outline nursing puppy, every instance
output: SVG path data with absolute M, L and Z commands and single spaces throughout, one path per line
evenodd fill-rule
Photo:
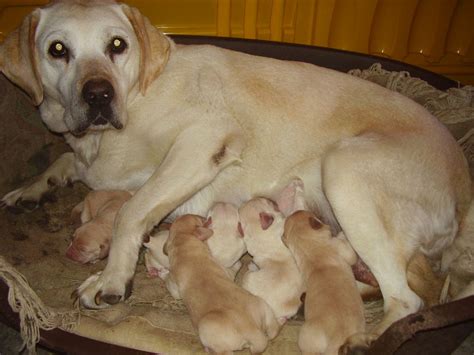
M 205 347 L 218 354 L 231 353 L 248 347 L 252 353 L 262 353 L 266 347 L 269 340 L 277 335 L 279 326 L 269 306 L 262 300 L 236 285 L 229 276 L 224 267 L 220 266 L 212 256 L 204 240 L 208 239 L 213 233 L 210 229 L 204 227 L 206 219 L 193 215 L 186 215 L 179 218 L 172 224 L 169 237 L 165 247 L 170 263 L 170 275 L 167 280 L 168 283 L 174 283 L 188 310 L 193 324 L 198 331 L 201 342 Z
M 162 279 L 162 280 L 166 280 L 169 273 L 169 258 L 163 253 L 163 248 L 168 238 L 169 234 L 169 230 L 162 230 L 154 235 L 150 236 L 150 240 L 143 244 L 146 249 L 144 256 L 145 260 L 145 266 L 149 277 L 158 277 Z
M 355 335 L 354 339 L 365 331 L 365 322 L 363 304 L 350 266 L 356 263 L 357 257 L 350 245 L 343 239 L 332 237 L 329 227 L 321 223 L 312 213 L 305 211 L 299 211 L 287 218 L 282 240 L 294 256 L 305 283 L 306 290 L 305 305 L 305 321 L 299 333 L 298 344 L 303 354 L 338 354 L 339 348 L 345 344 L 345 348 L 362 344 L 346 344 L 348 338 Z
M 242 265 L 239 260 L 246 251 L 245 243 L 238 230 L 239 218 L 238 210 L 234 205 L 226 203 L 216 203 L 207 214 L 206 227 L 213 231 L 212 236 L 206 240 L 206 242 L 212 255 L 218 264 L 226 268 L 229 273 L 233 278 Z M 163 247 L 169 235 L 169 231 L 161 231 L 149 238 L 151 240 L 143 245 L 147 248 L 145 255 L 145 263 L 149 277 L 158 277 L 165 279 L 169 271 L 169 260 L 163 251 Z
M 108 255 L 112 238 L 112 232 L 115 218 L 122 205 L 131 198 L 131 194 L 126 191 L 113 190 L 107 191 L 104 190 L 100 191 L 92 191 L 86 196 L 84 201 L 77 205 L 72 212 L 72 219 L 80 218 L 82 225 L 74 231 L 73 239 L 66 252 L 67 257 L 79 263 L 94 263 L 104 258 Z
M 228 269 L 233 276 L 239 271 L 241 264 L 239 260 L 246 251 L 246 246 L 242 236 L 239 231 L 239 211 L 234 205 L 227 203 L 216 203 L 210 210 L 207 216 L 207 220 L 209 227 L 213 231 L 213 235 L 207 241 L 208 246 L 212 255 L 218 263 Z
M 64 154 L 33 182 L 4 195 L 0 206 L 28 206 L 38 201 L 52 183 L 63 184 L 67 181 L 81 181 L 93 189 L 117 189 L 135 192 L 118 213 L 113 231 L 114 239 L 104 272 L 87 280 L 80 288 L 80 304 L 90 308 L 103 308 L 124 300 L 129 295 L 143 236 L 162 220 L 187 213 L 204 215 L 216 201 L 226 201 L 238 205 L 254 196 L 275 197 L 294 175 L 305 182 L 305 197 L 310 207 L 335 229 L 342 229 L 352 246 L 377 279 L 384 298 L 385 316 L 373 333 L 378 335 L 395 321 L 421 308 L 422 300 L 407 286 L 407 262 L 419 250 L 427 255 L 438 256 L 453 240 L 471 202 L 470 187 L 471 183 L 466 161 L 459 146 L 443 125 L 426 110 L 408 98 L 361 79 L 310 64 L 259 57 L 211 46 L 190 45 L 181 46 L 155 28 L 137 9 L 109 0 L 59 0 L 26 16 L 20 27 L 8 35 L 0 46 L 0 71 L 29 94 L 49 129 L 64 136 L 73 151 Z
M 301 303 L 300 298 L 304 291 L 302 278 L 291 253 L 281 240 L 283 234 L 285 221 L 284 216 L 278 209 L 273 201 L 263 198 L 255 198 L 242 205 L 239 209 L 240 219 L 245 243 L 248 251 L 253 257 L 254 268 L 248 271 L 243 277 L 242 286 L 253 294 L 265 300 L 271 307 L 280 324 L 283 324 L 297 312 Z

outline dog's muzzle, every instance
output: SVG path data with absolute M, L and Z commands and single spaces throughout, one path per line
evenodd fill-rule
M 88 125 L 101 126 L 109 123 L 118 130 L 124 127 L 115 117 L 111 105 L 115 95 L 114 89 L 111 83 L 104 79 L 94 79 L 86 82 L 82 90 L 82 99 L 88 104 L 89 108 L 87 112 Z

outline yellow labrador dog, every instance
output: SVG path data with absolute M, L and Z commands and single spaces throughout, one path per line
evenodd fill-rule
M 101 274 L 92 276 L 80 287 L 80 301 L 85 307 L 98 308 L 119 302 L 129 295 L 139 250 L 144 234 L 165 217 L 188 213 L 203 215 L 217 201 L 239 204 L 257 195 L 272 198 L 295 177 L 303 179 L 308 206 L 335 228 L 341 228 L 354 248 L 376 277 L 384 297 L 386 316 L 374 333 L 380 333 L 394 321 L 419 309 L 422 303 L 407 284 L 406 265 L 416 250 L 435 255 L 455 238 L 459 224 L 470 204 L 470 182 L 465 159 L 459 147 L 444 127 L 424 109 L 407 98 L 360 79 L 313 65 L 258 57 L 209 46 L 179 46 L 155 28 L 136 9 L 107 0 L 56 1 L 26 17 L 21 26 L 8 36 L 0 48 L 0 71 L 28 93 L 39 108 L 44 122 L 52 131 L 63 134 L 74 151 L 62 156 L 30 185 L 18 189 L 3 197 L 3 205 L 14 205 L 23 201 L 37 201 L 50 184 L 81 180 L 93 189 L 124 189 L 135 193 L 118 214 L 113 233 L 113 241 L 107 265 Z

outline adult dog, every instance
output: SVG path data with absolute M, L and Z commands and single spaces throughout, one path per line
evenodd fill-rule
M 93 275 L 80 287 L 80 301 L 85 307 L 98 308 L 119 302 L 128 296 L 143 235 L 165 216 L 189 213 L 204 215 L 216 200 L 239 204 L 257 195 L 272 198 L 296 176 L 304 181 L 306 198 L 310 207 L 336 228 L 341 227 L 351 244 L 376 276 L 385 300 L 385 317 L 374 333 L 379 334 L 394 321 L 421 308 L 420 298 L 407 286 L 406 265 L 417 249 L 434 256 L 451 242 L 470 203 L 470 182 L 465 159 L 455 141 L 441 124 L 425 110 L 407 98 L 351 76 L 304 63 L 288 62 L 253 56 L 209 46 L 179 46 L 152 26 L 136 9 L 110 1 L 56 1 L 26 17 L 21 27 L 8 36 L 0 49 L 0 70 L 28 93 L 39 108 L 44 122 L 53 131 L 63 134 L 74 151 L 63 155 L 32 184 L 9 193 L 3 199 L 3 205 L 14 205 L 22 201 L 37 201 L 51 184 L 60 184 L 68 180 L 81 180 L 94 189 L 122 189 L 136 192 L 119 213 L 115 223 L 113 241 L 107 265 L 101 276 Z

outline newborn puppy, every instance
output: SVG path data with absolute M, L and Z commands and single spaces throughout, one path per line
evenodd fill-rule
M 83 201 L 74 208 L 71 214 L 73 220 L 80 216 L 81 226 L 74 231 L 73 239 L 66 252 L 67 257 L 79 263 L 93 263 L 108 256 L 112 234 L 112 230 L 115 218 L 122 205 L 132 196 L 129 192 L 120 190 L 103 190 L 90 192 Z
M 165 245 L 165 252 L 169 255 L 170 269 L 170 274 L 167 280 L 167 284 L 174 284 L 178 292 L 181 296 L 189 312 L 193 325 L 197 329 L 202 344 L 207 348 L 216 353 L 226 353 L 247 348 L 253 353 L 263 352 L 267 345 L 268 338 L 272 339 L 277 335 L 279 326 L 269 306 L 262 300 L 236 285 L 229 277 L 224 267 L 220 266 L 212 256 L 207 245 L 203 241 L 209 238 L 212 234 L 212 230 L 204 227 L 205 219 L 194 215 L 186 215 L 178 218 L 171 226 L 169 238 Z
M 234 205 L 227 203 L 216 203 L 207 214 L 209 227 L 213 232 L 213 236 L 206 240 L 212 255 L 219 264 L 227 268 L 234 278 L 241 266 L 241 264 L 239 260 L 246 251 L 246 247 L 243 238 L 239 231 L 239 214 L 238 210 Z
M 303 291 L 303 281 L 294 259 L 291 253 L 281 240 L 284 229 L 284 217 L 274 202 L 265 198 L 255 198 L 242 205 L 239 211 L 241 224 L 245 242 L 248 251 L 253 257 L 254 268 L 245 274 L 242 281 L 242 286 L 253 294 L 262 298 L 270 305 L 280 324 L 284 324 L 286 320 L 296 314 L 301 303 L 300 298 Z
M 209 211 L 206 223 L 206 227 L 212 229 L 213 235 L 206 241 L 212 256 L 222 266 L 226 268 L 233 278 L 242 265 L 239 260 L 246 251 L 245 243 L 238 229 L 239 219 L 238 209 L 234 205 L 226 203 L 216 203 Z M 165 280 L 169 272 L 169 262 L 168 258 L 163 252 L 163 247 L 169 235 L 169 230 L 163 230 L 150 237 L 150 241 L 143 244 L 147 249 L 145 253 L 145 263 L 149 277 L 159 277 Z
M 165 281 L 169 273 L 169 261 L 168 256 L 164 255 L 163 248 L 168 238 L 169 234 L 169 230 L 163 230 L 150 237 L 149 241 L 143 244 L 146 248 L 145 254 L 144 256 L 145 260 L 145 264 L 147 271 L 148 277 L 159 277 Z
M 345 352 L 349 347 L 359 345 L 351 343 L 357 339 L 357 333 L 365 332 L 365 323 L 363 305 L 351 268 L 358 258 L 347 240 L 337 237 L 332 237 L 329 226 L 322 224 L 312 213 L 305 211 L 299 211 L 287 218 L 282 240 L 292 253 L 301 272 L 306 285 L 305 312 L 305 321 L 299 333 L 298 345 L 303 353 L 322 354 L 338 354 L 339 349 L 343 344 Z M 349 337 L 354 336 L 346 346 Z

